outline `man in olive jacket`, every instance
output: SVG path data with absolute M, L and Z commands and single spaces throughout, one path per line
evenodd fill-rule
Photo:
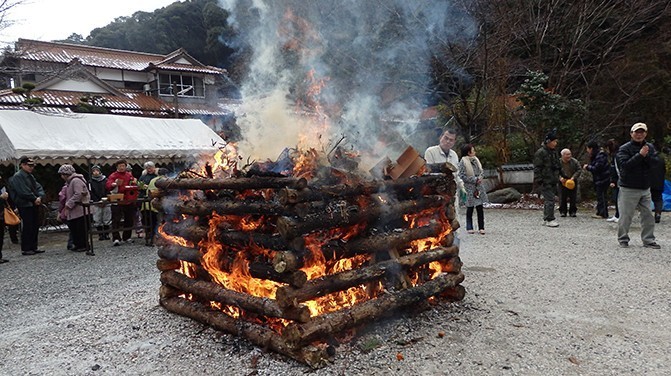
M 651 177 L 654 164 L 659 163 L 660 159 L 653 145 L 645 141 L 647 134 L 647 125 L 643 123 L 636 123 L 631 128 L 630 132 L 631 140 L 620 147 L 616 155 L 616 161 L 619 174 L 618 183 L 619 187 L 618 204 L 620 218 L 618 222 L 618 239 L 620 247 L 628 248 L 630 239 L 628 232 L 636 209 L 640 211 L 641 229 L 641 237 L 644 247 L 654 249 L 662 248 L 655 240 L 654 231 L 655 223 L 651 208 Z
M 544 142 L 540 149 L 534 154 L 534 183 L 537 189 L 539 189 L 544 201 L 544 213 L 543 215 L 544 225 L 550 227 L 558 227 L 559 225 L 555 218 L 554 212 L 555 200 L 561 167 L 559 157 L 556 148 L 558 143 L 555 129 L 546 135 Z
M 46 195 L 40 183 L 38 183 L 33 175 L 33 171 L 35 164 L 32 159 L 23 157 L 20 161 L 20 169 L 12 178 L 10 182 L 10 196 L 17 207 L 22 220 L 21 249 L 23 255 L 33 255 L 44 252 L 38 249 L 38 235 L 39 231 L 38 214 L 38 210 L 42 203 L 42 198 Z

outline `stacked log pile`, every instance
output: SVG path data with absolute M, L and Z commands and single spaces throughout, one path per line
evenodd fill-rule
M 396 180 L 381 180 L 350 184 L 319 186 L 309 184 L 307 180 L 285 177 L 267 177 L 212 179 L 159 179 L 155 185 L 161 190 L 153 202 L 163 213 L 165 222 L 160 231 L 157 268 L 161 271 L 160 304 L 170 311 L 191 318 L 220 330 L 244 337 L 254 343 L 315 367 L 323 366 L 335 355 L 332 338 L 344 330 L 355 327 L 436 296 L 451 300 L 461 300 L 465 292 L 460 284 L 464 278 L 453 233 L 459 225 L 455 218 L 454 199 L 455 185 L 450 171 Z M 356 302 L 334 304 L 335 295 L 355 290 Z M 230 281 L 236 278 L 248 278 L 239 285 Z M 266 286 L 260 290 L 251 291 L 251 284 Z M 316 266 L 321 265 L 321 272 L 314 272 Z

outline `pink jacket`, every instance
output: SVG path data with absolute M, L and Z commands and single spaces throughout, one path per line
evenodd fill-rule
M 89 203 L 90 199 L 90 194 L 85 180 L 81 174 L 73 174 L 67 179 L 66 198 L 65 206 L 68 220 L 79 218 L 84 216 L 84 209 L 81 203 Z

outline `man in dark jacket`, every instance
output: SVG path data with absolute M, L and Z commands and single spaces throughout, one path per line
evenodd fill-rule
M 39 231 L 38 214 L 38 210 L 42 203 L 42 198 L 46 195 L 40 183 L 38 183 L 33 175 L 33 171 L 35 164 L 32 159 L 23 157 L 20 161 L 20 169 L 12 178 L 10 184 L 10 195 L 14 203 L 18 208 L 20 217 L 22 218 L 23 229 L 21 235 L 21 249 L 23 255 L 33 255 L 44 252 L 38 249 L 38 237 Z
M 90 189 L 91 193 L 91 202 L 96 203 L 91 205 L 91 213 L 93 218 L 93 222 L 99 234 L 98 240 L 109 240 L 110 236 L 108 231 L 111 223 L 111 207 L 103 199 L 107 200 L 107 192 L 106 187 L 107 177 L 103 174 L 99 165 L 94 165 L 91 169 Z
M 616 156 L 617 167 L 620 174 L 618 184 L 620 188 L 618 202 L 620 217 L 618 224 L 618 239 L 620 247 L 627 248 L 630 240 L 628 233 L 636 209 L 640 210 L 641 224 L 641 237 L 644 248 L 661 249 L 660 245 L 655 241 L 654 230 L 655 223 L 651 208 L 651 194 L 650 190 L 652 169 L 655 163 L 659 163 L 659 158 L 653 145 L 645 141 L 647 134 L 647 125 L 643 123 L 635 123 L 630 130 L 631 140 L 620 147 Z
M 545 226 L 552 227 L 559 227 L 554 215 L 555 197 L 559 180 L 559 174 L 561 169 L 559 157 L 556 148 L 558 141 L 554 130 L 546 135 L 543 145 L 537 151 L 534 156 L 534 183 L 540 191 L 544 201 L 544 212 L 543 217 Z
M 599 144 L 595 141 L 591 141 L 585 146 L 590 157 L 590 163 L 583 166 L 584 169 L 591 172 L 597 200 L 596 213 L 591 218 L 608 219 L 608 206 L 607 193 L 610 182 L 610 165 L 608 160 L 608 156 L 605 151 L 599 148 Z

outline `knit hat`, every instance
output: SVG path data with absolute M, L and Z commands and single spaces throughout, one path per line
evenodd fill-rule
M 65 164 L 61 166 L 58 171 L 58 174 L 63 175 L 72 175 L 76 172 L 73 166 L 68 164 Z
M 102 171 L 100 166 L 99 165 L 95 165 L 91 167 L 92 172 L 93 170 L 97 170 L 101 172 Z
M 155 166 L 154 162 L 150 161 L 146 161 L 148 162 L 145 162 L 143 166 L 145 170 L 146 169 L 151 167 L 155 167 Z
M 544 142 L 546 144 L 559 138 L 557 137 L 556 133 L 556 129 L 554 129 L 552 130 L 546 134 Z

